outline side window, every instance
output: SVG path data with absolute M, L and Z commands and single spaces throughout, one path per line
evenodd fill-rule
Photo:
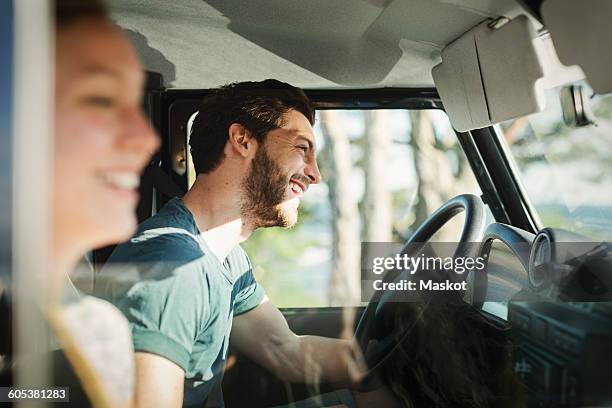
M 315 128 L 318 146 L 318 162 L 324 180 L 318 185 L 312 185 L 301 201 L 298 225 L 290 229 L 271 228 L 258 230 L 243 246 L 250 256 L 258 278 L 275 304 L 280 307 L 304 307 L 347 306 L 360 304 L 360 242 L 404 242 L 426 217 L 453 196 L 463 193 L 481 193 L 445 112 L 437 110 L 323 110 L 318 112 Z M 457 241 L 463 221 L 459 215 L 433 238 L 438 241 Z

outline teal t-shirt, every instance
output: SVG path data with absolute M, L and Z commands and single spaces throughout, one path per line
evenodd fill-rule
M 132 331 L 135 350 L 157 354 L 172 361 L 185 370 L 184 407 L 201 406 L 221 378 L 228 350 L 233 316 L 244 313 L 256 307 L 264 297 L 264 290 L 255 280 L 249 258 L 240 246 L 235 247 L 222 264 L 210 250 L 200 235 L 192 215 L 179 199 L 175 198 L 166 204 L 161 211 L 141 224 L 135 236 L 115 249 L 104 268 L 96 277 L 95 294 L 115 304 L 129 320 Z

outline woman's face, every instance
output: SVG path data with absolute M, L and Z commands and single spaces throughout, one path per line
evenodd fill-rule
M 53 182 L 54 246 L 57 256 L 78 256 L 88 249 L 127 239 L 136 227 L 135 207 L 138 200 L 137 191 L 140 173 L 159 143 L 143 114 L 140 107 L 144 76 L 139 61 L 127 40 L 115 26 L 101 19 L 83 19 L 58 30 L 56 44 L 55 137 L 54 174 Z

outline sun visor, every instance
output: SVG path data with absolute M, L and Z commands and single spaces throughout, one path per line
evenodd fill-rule
M 488 107 L 478 62 L 478 54 L 475 39 L 475 30 L 472 30 L 449 45 L 442 52 L 442 63 L 436 66 L 432 70 L 433 79 L 451 122 L 456 129 L 461 131 L 484 126 L 490 122 Z
M 544 88 L 541 80 L 547 71 L 544 66 L 550 58 L 541 54 L 546 53 L 546 43 L 536 39 L 536 32 L 526 16 L 520 16 L 498 28 L 489 28 L 489 22 L 483 22 L 441 50 L 442 62 L 431 70 L 434 81 L 451 122 L 457 131 L 466 131 L 483 127 L 543 110 L 545 103 Z
M 576 64 L 580 65 L 594 91 L 601 94 L 612 93 L 612 22 L 612 0 L 593 0 L 586 2 L 571 0 L 547 0 L 542 5 L 541 12 L 544 23 L 549 31 L 561 62 L 567 65 Z

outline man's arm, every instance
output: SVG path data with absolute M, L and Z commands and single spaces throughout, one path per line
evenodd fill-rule
M 360 353 L 357 348 L 351 340 L 335 339 L 316 336 L 298 336 L 291 331 L 284 317 L 278 309 L 266 298 L 257 307 L 250 311 L 234 318 L 231 339 L 233 345 L 239 351 L 274 373 L 280 379 L 291 382 L 303 382 L 307 383 L 326 382 L 335 382 L 347 384 L 353 383 L 362 378 L 365 372 Z
M 155 354 L 143 352 L 135 352 L 136 373 L 135 396 L 135 408 L 160 406 L 158 407 L 181 407 L 183 402 L 183 390 L 185 373 L 181 367 L 169 360 L 161 356 Z

